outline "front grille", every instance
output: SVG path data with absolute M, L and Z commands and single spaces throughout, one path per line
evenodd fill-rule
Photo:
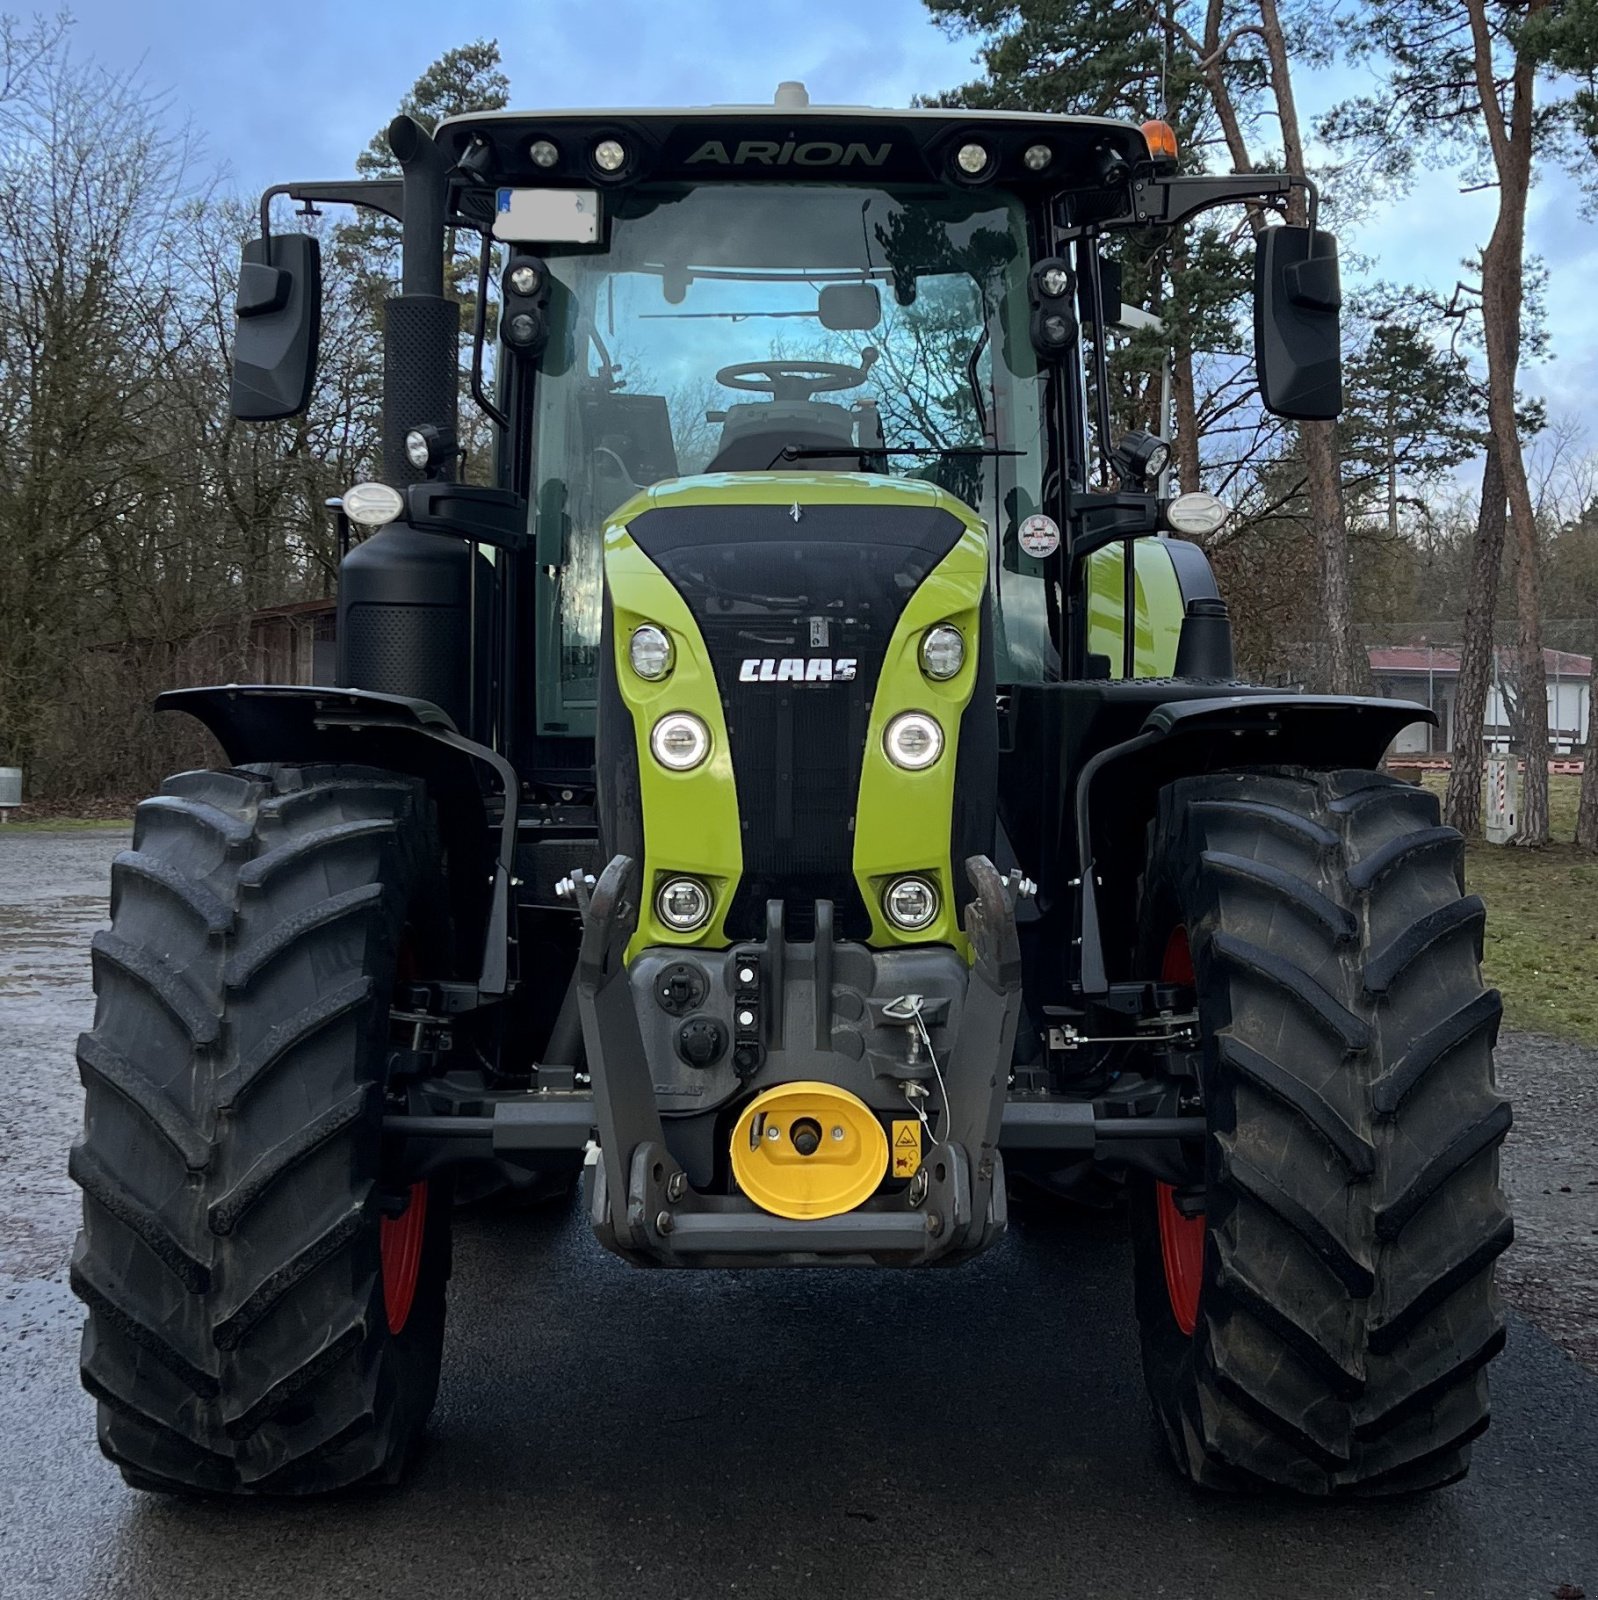
M 741 682 L 740 670 L 745 660 L 809 659 L 823 652 L 809 648 L 810 619 L 700 618 L 700 625 L 719 684 L 739 796 L 744 874 L 726 925 L 731 939 L 760 938 L 768 898 L 787 901 L 790 939 L 812 937 L 816 899 L 833 900 L 840 936 L 859 939 L 869 936 L 870 924 L 852 874 L 854 820 L 868 719 L 887 637 L 871 619 L 830 626 L 827 659 L 854 659 L 857 673 L 851 681 L 825 683 Z
M 762 938 L 768 899 L 785 901 L 789 939 L 813 938 L 815 901 L 832 900 L 839 937 L 867 940 L 871 923 L 853 875 L 854 824 L 867 727 L 887 644 L 908 599 L 961 535 L 961 523 L 947 512 L 933 506 L 805 505 L 798 520 L 786 505 L 729 505 L 649 510 L 629 523 L 630 535 L 684 597 L 704 640 L 719 685 L 736 782 L 742 831 L 743 875 L 725 924 L 730 940 Z M 744 681 L 745 662 L 853 661 L 854 676 L 835 681 Z

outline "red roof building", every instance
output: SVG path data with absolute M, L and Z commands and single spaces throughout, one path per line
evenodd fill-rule
M 1460 660 L 1457 647 L 1421 644 L 1370 647 L 1367 653 L 1375 692 L 1390 698 L 1412 700 L 1432 708 L 1438 714 L 1439 726 L 1414 725 L 1404 731 L 1394 746 L 1395 754 L 1443 754 L 1453 748 L 1454 706 Z M 1566 755 L 1578 752 L 1587 737 L 1592 660 L 1591 656 L 1544 648 L 1548 726 L 1552 754 Z M 1513 646 L 1498 646 L 1494 680 L 1489 689 L 1483 738 L 1490 749 L 1508 749 L 1510 727 L 1502 684 L 1507 679 L 1512 685 L 1515 666 Z

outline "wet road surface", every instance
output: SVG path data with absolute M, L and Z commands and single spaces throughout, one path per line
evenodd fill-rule
M 405 1490 L 309 1505 L 174 1502 L 130 1492 L 94 1448 L 91 1404 L 76 1385 L 77 1309 L 64 1280 L 77 1207 L 63 1168 L 79 1112 L 71 1040 L 91 1016 L 86 940 L 103 919 L 106 864 L 123 836 L 100 833 L 0 836 L 0 1057 L 7 1078 L 0 1141 L 0 1597 L 142 1596 L 162 1600 L 369 1596 L 911 1597 L 1048 1596 L 1537 1597 L 1572 1584 L 1598 1600 L 1598 1380 L 1518 1315 L 1495 1375 L 1495 1418 L 1467 1483 L 1409 1503 L 1325 1507 L 1209 1499 L 1186 1489 L 1162 1463 L 1137 1369 L 1126 1238 L 1119 1224 L 1018 1223 L 993 1254 L 953 1273 L 642 1273 L 604 1255 L 572 1213 L 461 1221 L 443 1385 L 426 1452 Z

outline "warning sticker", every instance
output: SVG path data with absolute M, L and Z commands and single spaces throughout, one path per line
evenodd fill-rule
M 896 1178 L 912 1178 L 921 1165 L 921 1128 L 918 1120 L 894 1120 L 892 1124 L 892 1176 Z
M 1058 549 L 1060 544 L 1059 528 L 1053 519 L 1043 514 L 1035 514 L 1028 517 L 1021 523 L 1018 533 L 1018 541 L 1024 553 L 1037 560 L 1053 555 Z

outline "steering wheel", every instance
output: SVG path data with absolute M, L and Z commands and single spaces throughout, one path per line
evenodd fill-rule
M 775 400 L 804 401 L 816 394 L 844 391 L 864 383 L 877 353 L 868 349 L 860 366 L 831 362 L 798 362 L 776 361 L 738 363 L 721 368 L 714 377 L 719 385 L 744 392 L 768 394 Z

